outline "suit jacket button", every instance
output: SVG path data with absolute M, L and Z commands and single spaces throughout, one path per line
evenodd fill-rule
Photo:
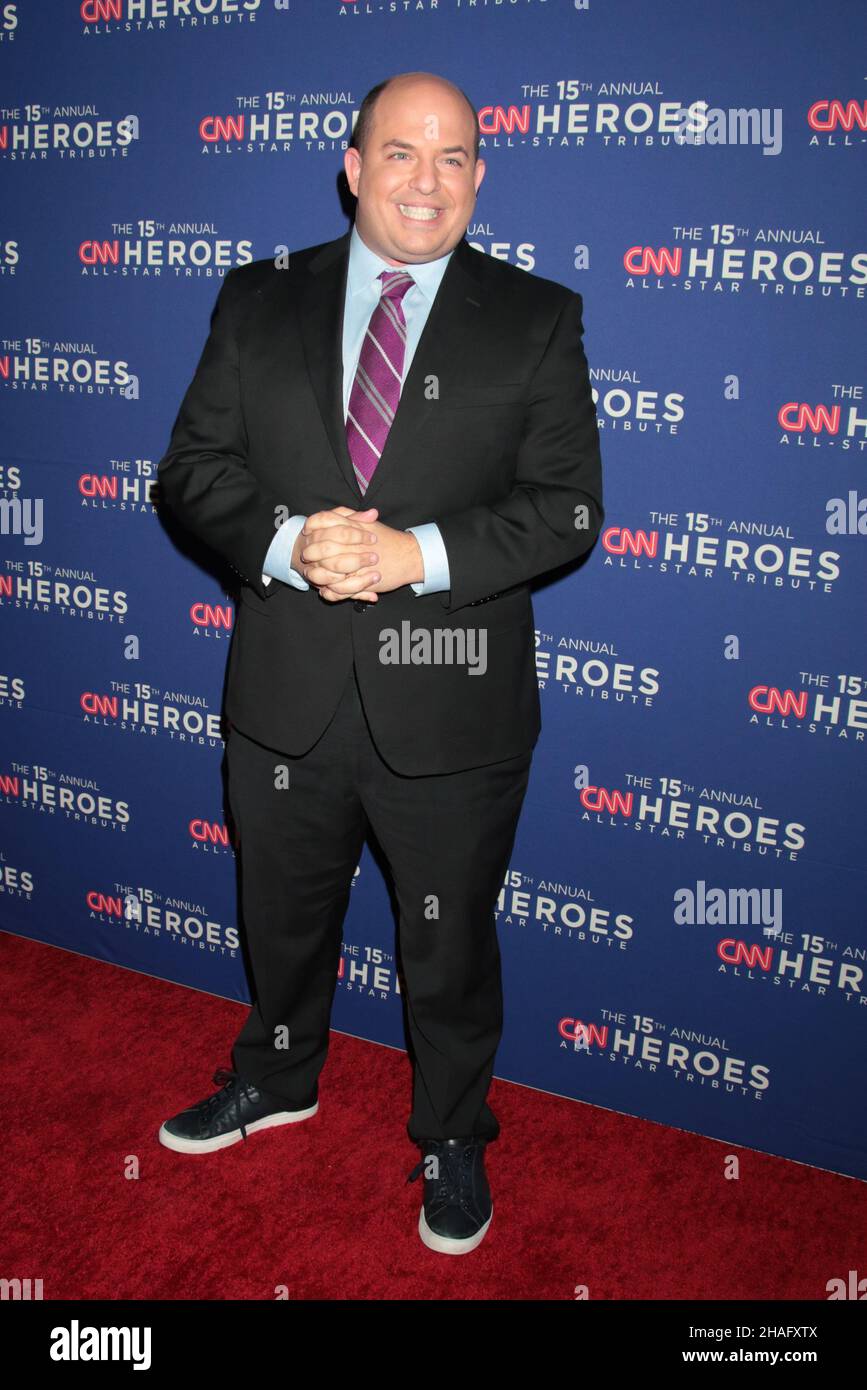
M 364 601 L 357 600 L 353 602 L 354 611 L 359 612 L 363 612 L 368 608 L 368 603 Z

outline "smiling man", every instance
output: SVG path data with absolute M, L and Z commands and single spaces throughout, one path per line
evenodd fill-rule
M 343 163 L 358 209 L 350 232 L 292 255 L 288 270 L 266 259 L 229 271 L 217 300 L 209 336 L 158 469 L 163 499 L 185 527 L 224 559 L 241 581 L 226 692 L 228 793 L 239 838 L 242 913 L 252 970 L 253 1007 L 233 1047 L 233 1068 L 216 1071 L 217 1091 L 162 1124 L 159 1140 L 181 1154 L 212 1152 L 266 1128 L 304 1121 L 317 1112 L 349 890 L 365 837 L 372 833 L 387 861 L 399 908 L 397 953 L 414 1081 L 407 1131 L 422 1153 L 409 1179 L 425 1174 L 418 1232 L 429 1249 L 459 1255 L 477 1247 L 489 1229 L 493 1208 L 483 1153 L 500 1128 L 487 1100 L 504 1013 L 494 905 L 507 870 L 540 726 L 529 581 L 588 552 L 604 518 L 598 434 L 582 338 L 581 296 L 474 250 L 464 237 L 485 173 L 475 109 L 459 87 L 431 73 L 406 73 L 382 82 L 365 96 Z

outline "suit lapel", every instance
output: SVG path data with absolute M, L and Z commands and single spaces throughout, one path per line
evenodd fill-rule
M 464 238 L 457 244 L 441 281 L 403 385 L 399 405 L 378 464 L 366 493 L 361 494 L 347 445 L 343 409 L 342 337 L 350 232 L 328 244 L 308 265 L 308 276 L 299 304 L 299 318 L 306 362 L 323 421 L 339 470 L 362 507 L 370 506 L 395 466 L 395 458 L 410 459 L 412 441 L 429 420 L 434 402 L 426 393 L 428 379 L 435 378 L 441 395 L 458 376 L 456 343 L 466 346 L 472 323 L 469 315 L 483 306 L 484 294 L 473 252 Z
M 304 353 L 311 382 L 333 453 L 343 476 L 355 496 L 361 497 L 347 445 L 342 410 L 342 334 L 350 233 L 328 244 L 309 264 L 307 278 L 299 303 L 298 312 Z

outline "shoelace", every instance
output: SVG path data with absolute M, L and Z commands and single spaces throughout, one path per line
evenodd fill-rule
M 238 1126 L 245 1141 L 247 1137 L 246 1130 L 241 1118 L 241 1097 L 246 1093 L 247 1087 L 238 1073 L 230 1068 L 220 1068 L 214 1073 L 213 1082 L 222 1089 L 208 1098 L 202 1105 L 202 1123 L 204 1127 L 215 1110 L 224 1103 L 229 1089 L 234 1088 L 234 1099 L 236 1110 Z
M 480 1141 L 475 1139 L 465 1139 L 459 1145 L 449 1146 L 444 1142 L 428 1141 L 424 1144 L 422 1157 L 407 1178 L 407 1182 L 415 1181 L 423 1173 L 429 1158 L 434 1155 L 438 1160 L 438 1175 L 433 1193 L 434 1200 L 457 1200 L 463 1206 L 469 1189 L 473 1154 Z

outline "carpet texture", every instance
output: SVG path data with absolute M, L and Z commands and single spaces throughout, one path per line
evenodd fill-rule
M 274 1299 L 283 1288 L 291 1300 L 572 1300 L 582 1284 L 594 1300 L 826 1299 L 825 1281 L 865 1267 L 866 1183 L 495 1080 L 490 1097 L 503 1133 L 486 1151 L 495 1215 L 484 1244 L 463 1258 L 426 1250 L 416 1232 L 423 1182 L 405 1183 L 419 1153 L 406 1136 L 411 1071 L 404 1053 L 333 1032 L 316 1116 L 211 1155 L 183 1156 L 163 1148 L 155 1137 L 163 1119 L 213 1091 L 213 1071 L 231 1063 L 230 1050 L 246 1007 L 0 931 L 5 1133 L 0 1276 L 43 1279 L 44 1299 Z M 724 1180 L 724 1156 L 739 1152 L 741 1180 Z

